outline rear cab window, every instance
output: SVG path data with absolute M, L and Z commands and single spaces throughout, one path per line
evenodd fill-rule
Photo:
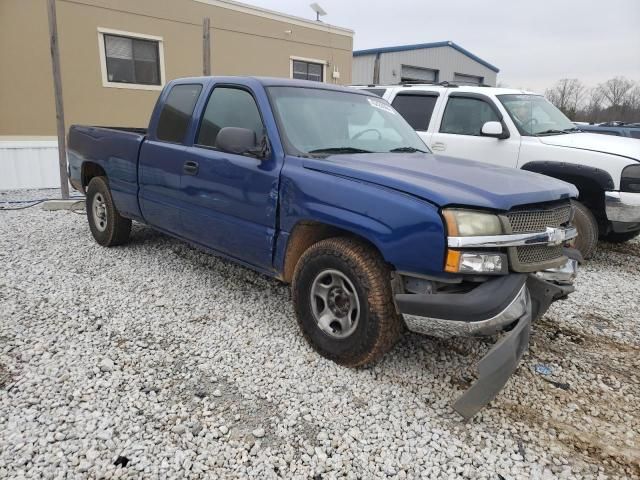
M 422 92 L 414 92 L 408 93 L 401 92 L 396 95 L 392 102 L 392 105 L 416 131 L 427 131 L 438 97 L 438 93 Z
M 183 143 L 189 126 L 196 103 L 200 95 L 203 86 L 199 84 L 180 84 L 172 87 L 167 97 L 160 113 L 156 131 L 156 136 L 158 140 L 174 143 Z

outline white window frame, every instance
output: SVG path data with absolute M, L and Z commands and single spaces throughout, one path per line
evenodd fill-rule
M 157 91 L 162 90 L 165 84 L 165 67 L 163 41 L 163 37 L 131 32 L 117 30 L 99 27 L 98 30 L 98 39 L 100 63 L 102 80 L 103 87 L 140 90 L 150 90 Z M 106 58 L 104 34 L 127 37 L 137 39 L 150 40 L 158 43 L 158 56 L 160 76 L 160 85 L 153 85 L 117 82 L 109 82 L 107 72 Z
M 290 56 L 290 78 L 293 79 L 293 65 L 294 61 L 300 61 L 310 63 L 319 64 L 323 66 L 322 75 L 322 83 L 327 83 L 327 70 L 328 62 L 324 60 L 308 58 L 295 56 Z

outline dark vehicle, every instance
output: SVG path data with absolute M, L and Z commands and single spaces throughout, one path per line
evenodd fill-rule
M 576 125 L 581 131 L 600 134 L 633 138 L 640 139 L 640 123 L 607 122 L 609 123 L 595 124 L 584 124 L 582 123 Z
M 499 393 L 528 346 L 531 321 L 544 313 L 552 302 L 572 292 L 577 263 L 563 245 L 575 236 L 570 199 L 578 193 L 572 185 L 534 173 L 434 157 L 413 130 L 387 102 L 368 93 L 320 83 L 279 79 L 228 77 L 205 77 L 174 80 L 161 93 L 147 130 L 72 125 L 69 134 L 70 177 L 74 187 L 85 192 L 90 231 L 101 246 L 115 246 L 128 241 L 132 219 L 291 284 L 297 319 L 305 337 L 321 355 L 351 368 L 377 360 L 394 345 L 405 328 L 419 332 L 443 331 L 449 335 L 488 335 L 507 332 L 479 364 L 479 380 L 453 406 L 462 415 L 469 418 Z

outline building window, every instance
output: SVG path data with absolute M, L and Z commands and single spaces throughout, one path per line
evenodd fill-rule
M 291 57 L 291 78 L 321 82 L 325 82 L 325 76 L 326 62 L 315 60 L 296 58 Z
M 103 29 L 99 29 L 99 41 L 103 86 L 121 88 L 130 88 L 160 90 L 164 84 L 163 45 L 162 38 L 145 35 Z

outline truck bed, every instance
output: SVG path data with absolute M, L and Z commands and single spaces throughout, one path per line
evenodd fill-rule
M 147 132 L 147 128 L 117 127 L 106 127 L 83 125 L 72 125 L 69 130 L 68 145 L 69 174 L 72 185 L 78 189 L 86 186 L 83 182 L 82 166 L 84 161 L 84 168 L 99 168 L 103 170 L 108 178 L 116 207 L 123 215 L 139 219 L 140 213 L 137 199 L 138 183 L 138 156 Z

